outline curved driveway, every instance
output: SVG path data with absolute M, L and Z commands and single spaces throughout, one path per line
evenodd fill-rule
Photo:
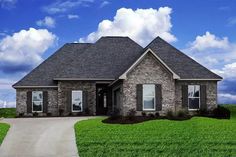
M 77 157 L 78 155 L 75 140 L 74 125 L 77 121 L 87 119 L 90 117 L 63 117 L 61 118 L 26 118 L 8 119 L 4 119 L 3 122 L 10 123 L 11 127 L 0 148 L 0 157 Z

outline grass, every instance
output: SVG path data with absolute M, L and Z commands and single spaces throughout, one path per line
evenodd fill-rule
M 0 123 L 0 146 L 2 144 L 3 140 L 7 133 L 10 127 L 10 125 L 8 125 L 10 124 Z
M 0 119 L 1 117 L 8 118 L 15 118 L 16 116 L 16 109 L 14 108 L 0 108 Z
M 76 143 L 78 148 L 79 154 L 82 157 L 94 157 L 98 156 L 105 157 L 114 157 L 118 156 L 127 157 L 138 157 L 161 156 L 165 157 L 169 156 L 180 157 L 198 157 L 202 156 L 206 157 L 211 156 L 217 157 L 222 156 L 226 157 L 231 156 L 236 156 L 236 106 L 228 105 L 226 107 L 230 109 L 232 113 L 230 120 L 223 120 L 200 117 L 193 117 L 192 119 L 184 121 L 158 120 L 147 121 L 143 123 L 127 125 L 113 124 L 105 124 L 101 122 L 103 118 L 92 119 L 79 122 L 75 124 Z

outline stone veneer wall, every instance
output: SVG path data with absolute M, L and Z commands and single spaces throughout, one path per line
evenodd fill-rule
M 122 100 L 121 100 L 123 105 L 121 107 L 122 114 L 125 115 L 129 109 L 135 108 L 136 110 L 136 85 L 139 84 L 161 84 L 162 88 L 162 112 L 160 113 L 164 113 L 169 110 L 174 110 L 175 106 L 175 83 L 173 79 L 172 74 L 165 68 L 163 66 L 160 62 L 155 59 L 153 55 L 149 53 L 144 58 L 127 76 L 127 79 L 123 81 L 122 89 L 123 93 L 122 96 Z M 139 111 L 138 114 L 142 114 Z
M 67 93 L 72 90 L 78 90 L 87 91 L 88 95 L 87 96 L 87 106 L 92 115 L 95 115 L 96 113 L 96 83 L 93 81 L 58 81 L 58 104 L 59 108 L 64 110 L 64 115 L 67 115 L 71 113 L 71 111 L 68 111 L 68 109 L 66 105 L 68 105 L 68 95 Z
M 25 116 L 32 116 L 32 113 L 27 113 L 27 92 L 30 91 L 48 91 L 48 113 L 51 113 L 53 117 L 58 115 L 57 94 L 57 89 L 45 88 L 26 88 L 28 89 L 24 88 L 26 89 L 17 89 L 16 92 L 16 109 L 17 115 L 22 114 Z M 39 116 L 46 116 L 46 114 L 44 113 L 39 113 Z
M 176 110 L 181 110 L 182 108 L 182 85 L 206 85 L 206 99 L 207 109 L 210 110 L 211 110 L 217 107 L 217 81 L 176 81 L 176 85 L 175 92 L 176 97 L 175 102 L 176 106 Z

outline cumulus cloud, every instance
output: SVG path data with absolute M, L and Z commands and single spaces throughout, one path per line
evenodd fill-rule
M 80 17 L 78 15 L 74 14 L 69 14 L 67 15 L 68 19 L 78 19 Z
M 15 33 L 11 36 L 7 36 L 0 41 L 0 71 L 7 73 L 22 72 L 27 71 L 31 69 L 41 62 L 43 60 L 42 57 L 43 53 L 51 46 L 55 43 L 57 37 L 46 29 L 37 29 L 31 28 L 28 30 L 22 30 L 16 33 Z
M 0 0 L 0 4 L 1 8 L 7 9 L 11 9 L 14 8 L 17 2 L 17 0 Z
M 236 43 L 231 43 L 226 36 L 221 38 L 207 31 L 204 35 L 200 35 L 195 38 L 195 40 L 189 43 L 186 49 L 182 50 L 182 51 L 187 53 L 189 54 L 198 61 L 209 68 L 214 68 L 216 64 L 227 63 L 225 64 L 230 63 L 235 60 L 236 60 Z
M 82 6 L 86 7 L 90 5 L 90 4 L 95 1 L 93 0 L 69 0 L 63 1 L 57 0 L 57 1 L 47 6 L 43 7 L 43 11 L 44 11 L 50 14 L 62 13 L 67 12 L 67 11 L 76 7 Z
M 218 69 L 214 69 L 213 71 L 218 74 L 222 76 L 226 79 L 231 79 L 236 80 L 236 62 L 232 62 L 234 63 L 227 64 L 222 67 L 224 68 Z
M 50 28 L 54 28 L 56 23 L 55 20 L 56 19 L 51 18 L 53 17 L 46 16 L 44 19 L 36 21 L 36 24 L 39 26 L 44 26 Z
M 171 32 L 172 25 L 171 23 L 171 19 L 170 15 L 172 11 L 172 9 L 168 7 L 161 7 L 158 9 L 152 9 L 154 8 L 146 9 L 138 9 L 134 10 L 126 8 L 122 8 L 117 10 L 116 14 L 113 20 L 104 20 L 100 22 L 96 31 L 91 33 L 87 36 L 79 39 L 80 42 L 94 42 L 102 36 L 128 36 L 140 44 L 144 46 L 150 42 L 153 39 L 158 36 L 162 37 L 164 39 L 169 42 L 172 42 L 177 40 L 175 36 Z

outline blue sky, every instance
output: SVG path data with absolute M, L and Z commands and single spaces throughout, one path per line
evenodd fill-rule
M 64 44 L 68 42 L 95 42 L 101 35 L 120 35 L 129 36 L 143 46 L 144 46 L 158 35 L 208 68 L 224 77 L 224 81 L 219 83 L 218 94 L 219 103 L 236 103 L 236 8 L 236 2 L 232 0 L 212 0 L 198 1 L 180 0 L 176 1 L 164 0 L 117 0 L 113 1 L 109 0 L 66 0 L 62 1 L 58 0 L 53 1 L 45 0 L 0 0 L 0 100 L 0 106 L 5 103 L 9 106 L 14 106 L 15 102 L 15 90 L 11 88 L 12 84 L 21 78 Z

